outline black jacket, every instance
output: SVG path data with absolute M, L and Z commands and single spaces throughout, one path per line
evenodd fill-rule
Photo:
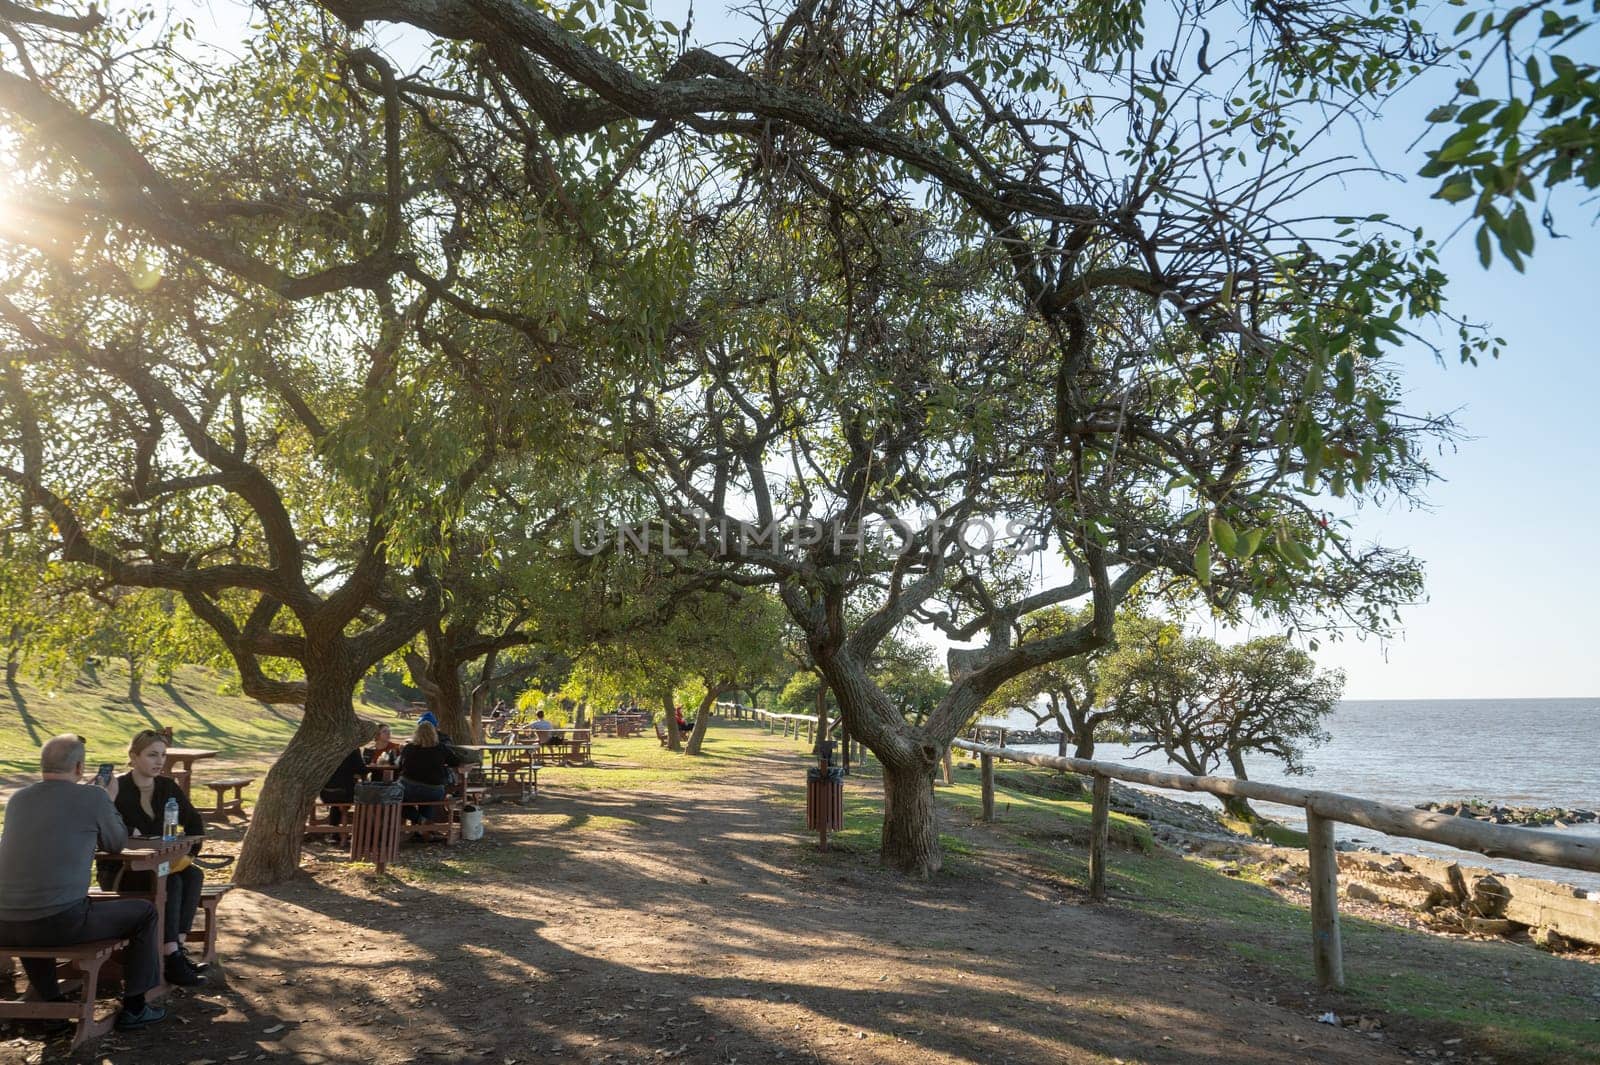
M 401 778 L 418 784 L 443 787 L 448 785 L 447 767 L 461 766 L 463 759 L 450 747 L 442 743 L 433 747 L 421 747 L 414 744 L 406 744 L 402 749 L 399 760 L 399 773 Z
M 161 837 L 165 805 L 169 798 L 178 800 L 179 823 L 183 826 L 185 837 L 195 840 L 190 854 L 198 854 L 205 829 L 205 820 L 175 780 L 164 776 L 156 777 L 152 787 L 151 805 L 155 815 L 146 814 L 139 800 L 139 794 L 130 772 L 118 777 L 118 794 L 113 804 L 132 836 Z M 117 873 L 125 868 L 122 862 L 99 862 L 97 866 L 97 879 L 103 889 L 114 890 Z M 119 886 L 124 890 L 146 890 L 133 884 L 135 878 L 141 883 L 151 878 L 146 874 L 128 874 Z
M 348 795 L 353 793 L 356 781 L 368 777 L 370 771 L 365 759 L 363 750 L 358 748 L 351 751 L 323 787 L 322 791 L 333 791 Z

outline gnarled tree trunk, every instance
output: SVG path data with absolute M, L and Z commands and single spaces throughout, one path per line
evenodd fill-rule
M 374 729 L 356 717 L 353 707 L 353 691 L 358 679 L 341 670 L 309 676 L 303 720 L 265 779 L 248 827 L 233 876 L 234 881 L 245 886 L 279 883 L 297 872 L 306 819 L 315 796 L 348 752 L 372 738 Z
M 423 692 L 429 709 L 439 720 L 439 731 L 456 743 L 471 742 L 467 737 L 475 736 L 467 714 L 461 678 L 461 663 L 453 656 L 444 652 L 442 642 L 435 646 L 435 641 L 430 640 L 430 656 L 425 658 L 413 651 L 406 652 L 405 659 L 415 685 Z
M 1257 821 L 1260 815 L 1250 806 L 1246 798 L 1235 796 L 1224 796 L 1223 803 L 1225 812 L 1237 819 L 1250 823 Z M 1228 759 L 1235 777 L 1240 780 L 1248 780 L 1242 752 L 1231 749 L 1228 753 Z
M 711 713 L 710 708 L 716 698 L 716 693 L 708 692 L 698 706 L 693 727 L 684 748 L 684 753 L 693 756 L 700 755 L 705 735 L 708 730 Z
M 943 868 L 934 791 L 934 773 L 937 750 L 930 748 L 926 758 L 892 764 L 885 759 L 882 767 L 885 802 L 880 858 L 882 865 L 907 875 L 926 878 Z

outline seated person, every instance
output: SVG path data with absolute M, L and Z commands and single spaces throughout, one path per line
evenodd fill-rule
M 680 732 L 686 734 L 692 730 L 692 724 L 686 720 L 683 707 L 680 705 L 675 707 L 675 718 L 677 726 Z
M 548 721 L 543 710 L 538 710 L 531 725 L 536 732 L 535 742 L 544 745 L 557 746 L 565 742 L 565 734 L 555 729 L 552 722 Z
M 450 746 L 443 743 L 435 726 L 425 721 L 419 721 L 412 741 L 404 746 L 399 757 L 399 771 L 405 802 L 414 803 L 443 800 L 451 780 L 451 769 L 463 763 Z M 439 811 L 436 807 L 410 807 L 406 813 L 410 821 L 433 821 Z
M 367 779 L 371 773 L 366 751 L 358 747 L 348 753 L 319 792 L 320 801 L 331 804 L 345 804 L 353 802 L 355 786 L 358 780 Z M 336 826 L 342 825 L 344 810 L 335 805 L 329 811 L 329 824 Z M 387 726 L 380 726 L 380 740 Z
M 204 820 L 176 780 L 162 775 L 168 744 L 162 731 L 146 730 L 136 733 L 128 749 L 129 772 L 117 778 L 114 805 L 132 837 L 160 838 L 163 833 L 165 808 L 169 799 L 177 801 L 179 825 L 184 836 L 195 838 L 188 855 L 171 862 L 166 886 L 164 936 L 161 947 L 167 982 L 179 986 L 194 986 L 204 982 L 203 970 L 187 954 L 184 945 L 193 926 L 203 886 L 203 872 L 189 860 L 199 851 L 205 830 Z M 145 871 L 128 871 L 122 862 L 106 861 L 97 864 L 97 881 L 103 890 L 130 893 L 154 893 L 155 874 Z
M 387 724 L 380 724 L 372 745 L 362 750 L 362 757 L 367 767 L 394 766 L 397 761 L 401 746 L 393 740 L 391 727 Z
M 84 874 L 96 850 L 119 851 L 127 845 L 128 831 L 114 803 L 120 783 L 113 777 L 103 785 L 80 786 L 85 756 L 83 737 L 60 734 L 44 744 L 40 754 L 41 780 L 15 792 L 5 807 L 4 827 L 0 832 L 0 940 L 9 945 L 45 947 L 76 944 L 111 938 L 129 940 L 122 957 L 124 978 L 122 1006 L 113 1023 L 118 1030 L 134 1030 L 165 1019 L 166 1011 L 145 1002 L 146 993 L 160 983 L 156 910 L 150 902 L 140 899 L 91 899 L 86 895 Z M 30 957 L 21 962 L 37 995 L 46 1000 L 61 1000 L 54 960 Z

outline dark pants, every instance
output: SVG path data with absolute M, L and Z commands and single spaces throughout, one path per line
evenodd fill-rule
M 345 804 L 353 802 L 353 795 L 350 790 L 337 788 L 323 788 L 319 796 L 322 802 L 333 804 L 340 803 Z M 328 823 L 337 827 L 343 823 L 344 810 L 335 805 L 328 812 Z
M 446 787 L 426 785 L 403 779 L 404 800 L 409 803 L 436 801 L 446 799 Z M 433 822 L 441 811 L 436 807 L 428 807 L 408 806 L 404 812 L 405 819 L 412 822 Z
M 157 921 L 155 908 L 149 901 L 138 899 L 85 900 L 49 916 L 26 921 L 0 921 L 0 939 L 13 946 L 30 947 L 72 945 L 105 939 L 126 939 L 130 942 L 123 955 L 124 996 L 140 995 L 158 985 L 160 972 L 156 931 Z M 52 959 L 28 958 L 21 961 L 34 989 L 41 997 L 54 998 L 59 992 L 55 963 Z
M 168 875 L 164 922 L 164 941 L 183 943 L 193 927 L 200 901 L 205 876 L 200 868 L 192 865 L 180 872 Z

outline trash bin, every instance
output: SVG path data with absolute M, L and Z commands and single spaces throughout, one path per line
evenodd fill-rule
M 357 782 L 353 793 L 351 860 L 373 861 L 379 873 L 384 872 L 386 864 L 397 860 L 401 832 L 404 789 L 400 782 Z
M 827 766 L 818 766 L 807 769 L 807 829 L 823 832 L 837 831 L 843 828 L 843 771 L 841 767 Z
M 484 832 L 484 817 L 483 812 L 478 806 L 468 805 L 463 810 L 461 816 L 461 827 L 462 839 L 468 841 L 474 841 L 482 839 Z

